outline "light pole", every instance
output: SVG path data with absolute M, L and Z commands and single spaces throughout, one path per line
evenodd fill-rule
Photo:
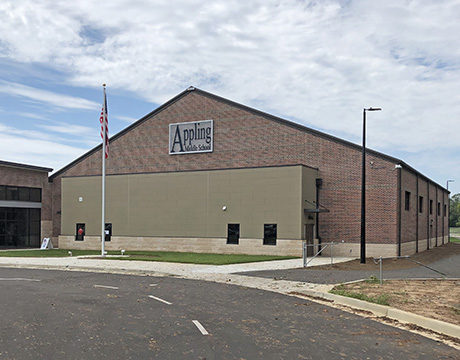
M 365 171 L 366 165 L 365 167 L 366 145 L 366 112 L 371 111 L 381 111 L 381 108 L 375 108 L 369 107 L 371 108 L 363 108 L 363 137 L 362 142 L 363 140 L 362 149 L 362 169 L 361 204 L 361 232 L 360 255 L 360 263 L 364 264 L 366 262 L 365 239 L 365 179 Z

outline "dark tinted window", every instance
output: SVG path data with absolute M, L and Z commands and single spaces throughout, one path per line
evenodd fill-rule
M 39 188 L 20 187 L 14 186 L 10 186 L 0 185 L 0 200 L 17 201 L 26 201 L 41 202 L 41 189 Z
M 111 241 L 112 231 L 112 224 L 110 223 L 106 223 L 105 226 L 105 241 Z
M 76 226 L 76 232 L 75 239 L 76 241 L 80 241 L 84 240 L 85 232 L 85 224 L 83 223 L 77 223 Z
M 410 210 L 410 195 L 411 193 L 407 191 L 405 191 L 405 210 Z
M 430 215 L 434 214 L 433 213 L 433 200 L 430 200 Z
M 264 235 L 263 244 L 266 245 L 276 245 L 277 233 L 277 224 L 264 224 Z
M 41 200 L 41 189 L 37 188 L 30 188 L 30 201 L 36 202 L 40 202 Z
M 9 187 L 9 185 L 6 189 L 6 200 L 18 200 L 19 198 L 19 192 L 17 187 Z
M 237 244 L 239 243 L 240 229 L 240 224 L 228 224 L 227 240 L 227 244 Z
M 423 211 L 423 197 L 421 196 L 419 196 L 419 212 L 422 213 Z
M 40 244 L 40 209 L 14 208 L 0 208 L 0 247 L 38 247 Z
M 443 215 L 446 216 L 447 210 L 447 206 L 448 205 L 444 204 L 444 208 Z
M 441 206 L 440 202 L 438 202 L 437 207 L 437 215 L 440 216 L 441 214 Z
M 29 201 L 29 197 L 30 189 L 28 188 L 20 188 L 18 189 L 19 195 L 19 200 L 22 201 Z

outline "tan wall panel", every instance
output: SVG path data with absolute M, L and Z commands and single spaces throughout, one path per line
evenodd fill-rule
M 302 180 L 302 166 L 280 167 L 187 172 L 107 176 L 106 180 L 107 188 L 107 199 L 106 222 L 113 223 L 113 236 L 157 236 L 226 238 L 227 223 L 240 223 L 241 238 L 263 238 L 263 223 L 278 223 L 278 238 L 289 239 L 301 239 L 301 212 L 298 205 L 302 198 L 302 181 L 309 181 L 314 191 L 314 177 L 309 176 Z M 62 235 L 73 235 L 75 231 L 75 224 L 79 222 L 86 223 L 86 235 L 100 235 L 101 205 L 101 178 L 93 177 L 82 177 L 62 178 Z M 77 201 L 79 197 L 83 198 L 82 202 Z M 223 206 L 227 207 L 226 211 L 221 210 Z
M 305 214 L 303 209 L 310 209 L 315 208 L 316 194 L 316 178 L 318 178 L 318 170 L 310 168 L 304 167 L 302 169 L 302 196 L 300 205 L 301 211 L 300 213 L 301 217 L 301 222 L 300 220 L 302 238 L 305 239 L 306 238 L 305 229 L 305 224 L 315 224 L 315 219 L 317 215 L 315 214 Z M 309 215 L 313 218 L 309 219 Z M 314 239 L 316 234 L 313 234 Z

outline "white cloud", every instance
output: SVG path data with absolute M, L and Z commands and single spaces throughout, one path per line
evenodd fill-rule
M 40 103 L 44 103 L 50 105 L 61 108 L 94 110 L 101 106 L 95 102 L 82 98 L 59 94 L 52 92 L 12 82 L 0 80 L 0 92 L 5 94 L 23 97 Z
M 138 120 L 139 120 L 139 119 L 127 116 L 123 116 L 119 115 L 114 117 L 116 119 L 118 119 L 128 123 L 132 123 Z
M 26 112 L 18 112 L 17 114 L 20 116 L 33 119 L 43 120 L 47 120 L 49 119 L 45 116 L 39 114 Z
M 371 1 L 359 0 L 344 1 L 338 0 L 309 1 L 268 0 L 239 1 L 235 0 L 205 1 L 191 0 L 165 1 L 113 0 L 109 2 L 85 0 L 70 2 L 66 0 L 17 0 L 0 2 L 0 54 L 12 61 L 45 65 L 67 74 L 70 84 L 96 88 L 106 81 L 109 88 L 132 91 L 150 101 L 161 103 L 191 85 L 258 108 L 345 136 L 360 143 L 362 107 L 380 106 L 384 111 L 368 115 L 368 145 L 393 155 L 401 150 L 416 154 L 443 148 L 450 157 L 456 156 L 458 136 L 448 135 L 460 133 L 460 48 L 457 44 L 460 31 L 460 0 Z M 22 85 L 0 83 L 0 89 L 58 106 L 65 103 L 64 99 L 32 90 Z M 98 104 L 75 98 L 68 102 L 78 108 L 99 108 Z
M 42 125 L 37 125 L 38 127 L 54 132 L 66 134 L 71 135 L 78 135 L 79 137 L 83 137 L 94 132 L 94 129 L 86 126 L 77 125 L 69 124 L 64 124 L 48 125 L 40 124 Z
M 59 143 L 57 139 L 42 133 L 17 129 L 0 124 L 0 151 L 3 160 L 42 166 L 55 168 L 55 170 L 63 166 L 67 163 L 69 158 L 76 158 L 88 150 L 76 147 Z

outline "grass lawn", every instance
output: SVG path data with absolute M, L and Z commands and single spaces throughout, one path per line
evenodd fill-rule
M 450 227 L 450 234 L 455 236 L 459 236 L 460 238 L 460 227 Z
M 252 255 L 228 254 L 187 253 L 176 252 L 134 251 L 126 251 L 125 255 L 129 255 L 129 257 L 118 257 L 104 258 L 107 260 L 129 260 L 152 261 L 167 262 L 188 263 L 201 264 L 218 265 L 244 263 L 266 261 L 277 260 L 294 259 L 298 257 L 286 256 Z M 68 257 L 69 250 L 65 249 L 53 249 L 51 250 L 22 250 L 0 251 L 0 257 Z M 90 255 L 99 255 L 101 251 L 91 250 L 71 250 L 73 256 Z M 120 251 L 109 251 L 107 255 L 120 255 Z
M 450 237 L 450 242 L 459 243 L 460 243 L 460 238 L 452 237 Z
M 353 292 L 338 288 L 333 288 L 335 289 L 330 290 L 330 293 L 343 296 L 354 298 L 382 305 L 389 305 L 388 298 L 389 298 L 388 294 L 383 294 L 376 296 L 369 296 L 363 293 L 359 292 Z

